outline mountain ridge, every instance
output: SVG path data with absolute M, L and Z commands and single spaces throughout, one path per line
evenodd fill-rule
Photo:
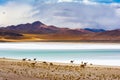
M 76 33 L 79 32 L 77 33 L 81 32 L 85 32 L 83 31 L 88 32 L 86 31 L 90 32 L 90 31 L 83 29 L 85 30 L 81 29 L 76 29 L 62 28 L 57 27 L 53 25 L 48 25 L 50 26 L 43 24 L 43 23 L 39 21 L 36 21 L 32 23 L 21 24 L 14 26 L 16 25 L 13 25 L 5 27 L 0 28 L 1 29 L 7 31 L 17 32 L 22 33 L 27 33 L 40 34 L 54 33 L 65 32 L 65 31 L 72 32 L 72 31 Z
M 80 28 L 78 29 L 62 28 L 54 26 L 55 25 L 47 25 L 39 21 L 36 21 L 32 23 L 21 24 L 14 26 L 16 25 L 13 25 L 5 27 L 1 27 L 0 30 L 1 34 L 4 33 L 6 34 L 1 36 L 3 37 L 4 36 L 8 36 L 8 32 L 9 33 L 14 35 L 14 38 L 16 35 L 19 39 L 19 37 L 23 37 L 23 40 L 25 36 L 23 35 L 29 35 L 29 38 L 28 36 L 24 39 L 33 39 L 33 38 L 38 40 L 40 39 L 49 40 L 47 41 L 52 40 L 54 41 L 55 40 L 61 41 L 59 40 L 71 40 L 75 41 L 73 40 L 84 41 L 95 41 L 93 40 L 102 41 L 100 40 L 105 41 L 103 40 L 112 41 L 120 41 L 120 29 L 112 30 L 97 29 L 93 29 L 89 28 L 81 29 Z M 12 35 L 9 35 L 10 38 L 10 36 L 13 37 Z M 14 32 L 16 34 L 13 34 Z M 33 36 L 30 35 L 35 35 Z

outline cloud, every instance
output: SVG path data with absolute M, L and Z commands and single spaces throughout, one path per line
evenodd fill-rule
M 90 2 L 95 3 L 93 2 L 98 3 L 120 3 L 120 1 L 118 0 L 44 0 L 41 1 L 47 2 L 75 2 L 88 3 L 92 3 Z M 40 1 L 42 0 L 36 0 L 36 1 Z
M 26 0 L 24 3 L 23 0 L 13 0 L 3 5 L 1 5 L 0 8 L 0 18 L 2 18 L 2 20 L 0 20 L 0 25 L 8 25 L 24 23 L 29 22 L 33 22 L 37 20 L 41 21 L 46 24 L 51 25 L 55 25 L 59 27 L 79 28 L 87 28 L 85 27 L 94 28 L 112 29 L 120 28 L 120 22 L 119 24 L 120 18 L 120 5 L 119 3 L 103 4 L 96 2 L 96 0 Z
M 48 24 L 53 24 L 57 26 L 65 27 L 76 28 L 83 28 L 87 27 L 94 28 L 113 29 L 119 28 L 120 26 L 120 22 L 119 24 L 120 18 L 120 14 L 119 16 L 120 10 L 119 8 L 115 8 L 119 5 L 116 6 L 111 4 L 110 5 L 108 4 L 89 4 L 79 3 L 75 3 L 69 2 L 71 3 L 62 3 L 50 4 L 46 5 L 46 4 L 41 6 L 39 5 L 36 10 L 39 10 L 39 13 L 35 15 L 37 16 L 41 19 L 40 20 Z
M 31 22 L 35 20 L 35 17 L 31 17 L 35 14 L 36 14 L 37 11 L 32 11 L 33 7 L 31 5 L 19 3 L 13 2 L 8 2 L 7 4 L 3 5 L 0 6 L 0 25 L 5 26 L 14 24 L 18 24 L 22 23 Z
M 74 0 L 58 0 L 58 2 L 72 2 Z

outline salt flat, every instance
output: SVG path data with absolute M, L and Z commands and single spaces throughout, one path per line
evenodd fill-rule
M 15 42 L 11 43 L 13 42 L 9 43 L 0 43 L 0 49 L 120 49 L 120 44 L 118 43 L 82 43 L 76 42 L 77 43 L 72 43 L 66 42 L 68 43 L 62 42 L 17 42 L 19 43 Z

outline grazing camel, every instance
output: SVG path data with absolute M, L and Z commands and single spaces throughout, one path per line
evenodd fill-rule
M 74 60 L 71 60 L 70 63 L 74 63 Z
M 31 61 L 31 59 L 28 59 L 28 61 Z
M 80 67 L 82 68 L 86 68 L 84 67 L 87 66 L 87 62 L 85 62 L 83 63 L 82 61 Z
M 87 66 L 87 62 L 85 62 L 84 65 Z
M 93 65 L 91 62 L 90 65 Z
M 53 63 L 50 63 L 50 66 L 53 66 Z
M 32 60 L 36 61 L 38 59 L 35 58 Z
M 34 62 L 30 64 L 32 65 L 30 66 L 34 67 L 35 67 L 35 66 L 37 62 Z
M 23 58 L 22 61 L 26 61 L 27 58 Z
M 80 65 L 81 68 L 85 68 L 85 65 L 83 64 Z
M 48 64 L 48 63 L 44 61 L 45 62 L 41 62 L 46 65 Z
M 80 63 L 83 64 L 83 61 Z

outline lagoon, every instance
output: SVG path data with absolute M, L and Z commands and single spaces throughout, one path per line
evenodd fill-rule
M 57 62 L 68 63 L 71 61 L 69 60 L 74 60 L 76 64 L 77 63 L 81 63 L 81 61 L 87 62 L 99 65 L 115 65 L 120 66 L 120 53 L 119 44 L 107 44 L 85 43 L 51 43 L 47 42 L 45 43 L 0 43 L 0 55 L 1 59 L 3 57 L 16 59 L 29 58 L 29 59 L 38 58 L 36 59 L 42 61 Z

